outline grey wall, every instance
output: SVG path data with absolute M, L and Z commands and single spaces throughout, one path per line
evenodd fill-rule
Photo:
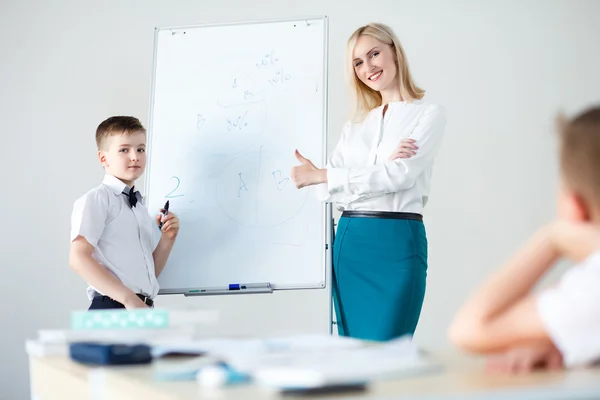
M 590 1 L 460 1 L 346 0 L 265 1 L 223 0 L 219 2 L 135 0 L 74 1 L 4 1 L 0 2 L 0 115 L 2 140 L 0 209 L 4 216 L 1 233 L 0 319 L 3 329 L 0 344 L 0 399 L 28 398 L 28 374 L 24 340 L 39 329 L 67 327 L 71 310 L 86 308 L 85 285 L 68 267 L 69 222 L 72 203 L 77 197 L 100 182 L 103 173 L 95 158 L 94 132 L 98 123 L 111 114 L 134 114 L 147 123 L 152 63 L 153 27 L 318 15 L 330 16 L 329 146 L 335 145 L 348 110 L 348 95 L 343 81 L 345 40 L 356 27 L 372 20 L 391 24 L 403 41 L 416 81 L 427 90 L 429 99 L 447 106 L 448 124 L 443 146 L 436 163 L 431 199 L 425 213 L 430 245 L 430 268 L 426 301 L 416 338 L 422 346 L 437 350 L 448 346 L 445 332 L 454 312 L 470 291 L 542 223 L 553 217 L 556 170 L 555 143 L 552 127 L 554 115 L 561 110 L 570 112 L 600 99 L 600 23 L 600 2 Z M 185 299 L 177 296 L 158 300 L 168 307 L 192 306 L 220 310 L 221 324 L 215 333 L 264 334 L 327 331 L 327 299 L 324 291 L 300 291 L 264 296 Z

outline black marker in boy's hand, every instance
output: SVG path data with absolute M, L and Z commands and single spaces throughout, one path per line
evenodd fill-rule
M 165 217 L 168 213 L 169 205 L 169 200 L 167 200 L 163 209 L 163 214 Z M 163 225 L 163 223 L 161 220 L 159 224 L 159 229 L 162 229 Z

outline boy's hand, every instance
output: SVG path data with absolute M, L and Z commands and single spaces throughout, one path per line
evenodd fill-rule
M 163 223 L 161 231 L 163 235 L 165 235 L 168 239 L 173 240 L 175 239 L 179 231 L 179 220 L 177 216 L 173 213 L 169 211 L 166 216 L 163 213 L 164 209 L 160 209 L 160 213 L 155 218 L 157 226 L 160 226 L 161 221 Z
M 555 370 L 563 368 L 563 361 L 562 356 L 558 349 L 550 343 L 539 343 L 512 349 L 502 354 L 496 355 L 489 358 L 486 365 L 486 372 L 491 373 L 516 374 L 530 372 L 536 369 L 542 369 Z
M 132 293 L 131 295 L 127 296 L 123 304 L 127 310 L 137 309 L 142 308 L 149 308 L 149 306 L 144 303 L 136 294 Z

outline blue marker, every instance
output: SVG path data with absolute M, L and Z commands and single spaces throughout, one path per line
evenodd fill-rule
M 255 289 L 271 289 L 271 287 L 270 283 L 262 283 L 260 284 L 230 284 L 229 283 L 228 288 L 230 291 L 234 290 Z
M 273 293 L 273 288 L 271 284 L 267 282 L 268 283 L 258 283 L 242 284 L 238 283 L 228 284 L 227 286 L 206 288 L 189 289 L 183 294 L 187 296 L 210 295 L 215 294 L 236 294 L 259 293 Z

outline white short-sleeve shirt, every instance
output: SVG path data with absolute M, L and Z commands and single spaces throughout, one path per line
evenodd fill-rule
M 147 208 L 143 203 L 143 199 L 138 192 L 138 201 L 135 207 L 130 207 L 128 199 L 123 191 L 129 192 L 127 185 L 115 177 L 107 174 L 101 185 L 93 189 L 75 201 L 72 214 L 71 227 L 71 241 L 82 235 L 94 248 L 92 256 L 110 271 L 127 287 L 135 293 L 139 293 L 153 298 L 158 294 L 159 287 L 155 272 L 153 253 L 160 239 L 160 232 Z M 87 290 L 88 298 L 92 299 L 97 290 L 90 285 Z
M 572 267 L 562 276 L 558 284 L 541 292 L 537 297 L 537 303 L 538 311 L 549 335 L 557 348 L 561 351 L 565 365 L 569 367 L 591 364 L 600 360 L 600 250 L 590 256 L 580 264 Z

